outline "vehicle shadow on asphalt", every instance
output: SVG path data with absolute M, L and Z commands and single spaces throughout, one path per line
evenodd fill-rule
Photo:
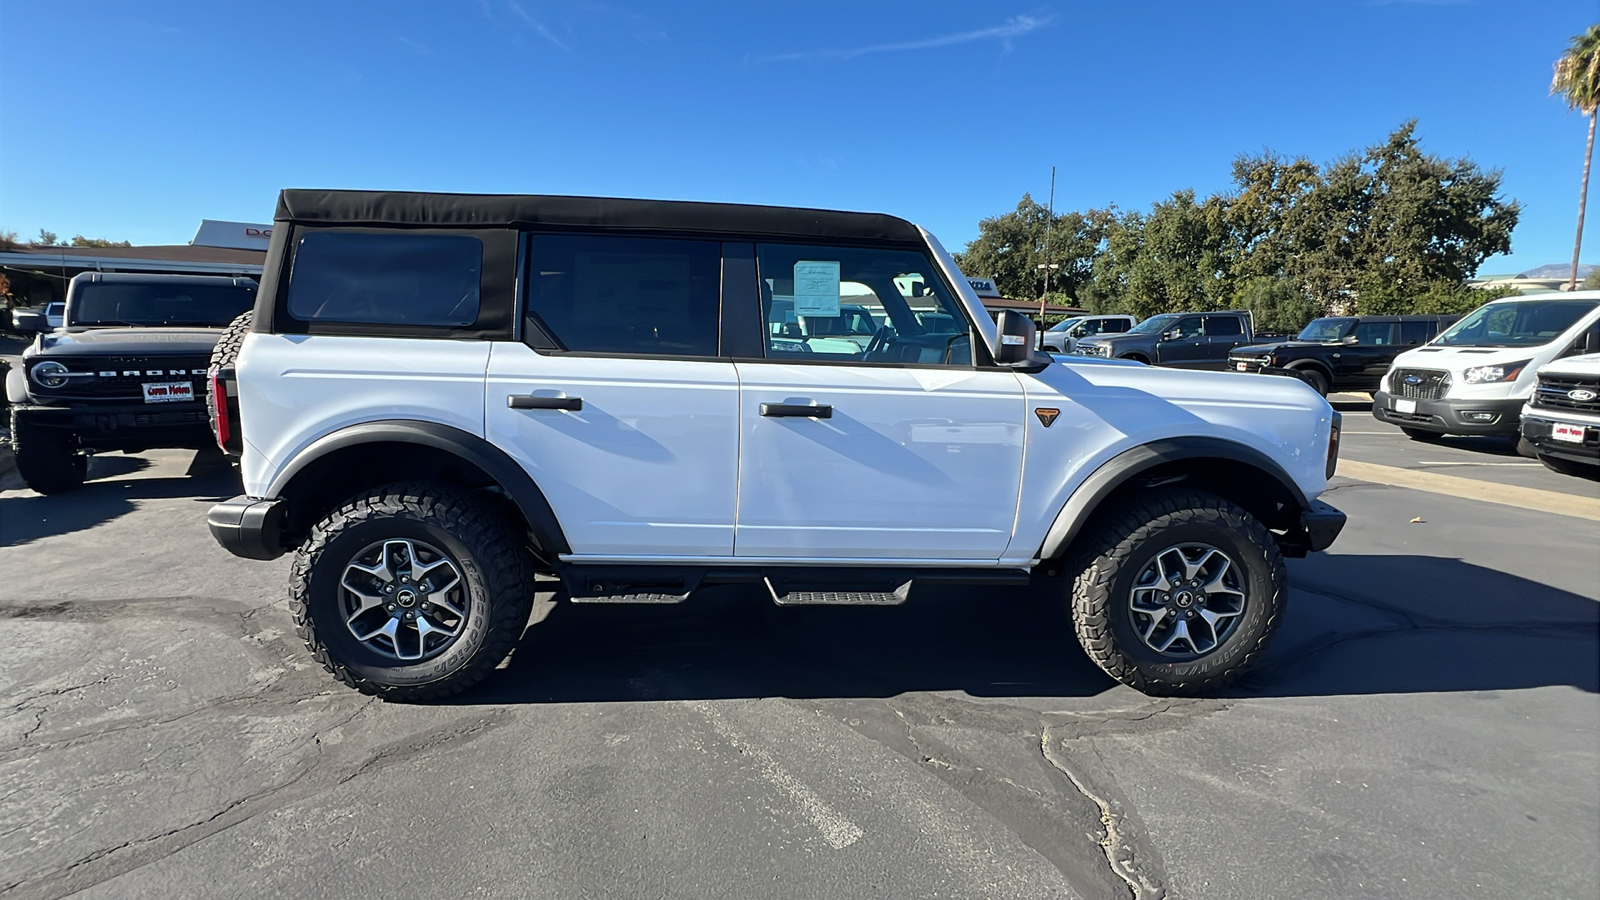
M 134 510 L 136 500 L 181 498 L 215 502 L 239 494 L 239 477 L 219 454 L 200 453 L 182 477 L 144 477 L 139 474 L 150 467 L 150 461 L 137 456 L 103 455 L 91 457 L 87 482 L 78 490 L 47 496 L 25 491 L 6 491 L 0 498 L 0 547 L 20 546 L 43 538 L 85 530 L 113 520 Z
M 977 697 L 1086 697 L 1117 687 L 1082 653 L 1062 608 L 1060 584 L 1025 591 L 960 588 L 929 589 L 900 608 L 777 608 L 749 588 L 717 588 L 678 606 L 642 607 L 558 604 L 546 620 L 531 627 L 509 664 L 453 703 L 555 703 L 663 699 L 885 697 L 916 691 L 961 691 Z M 1600 604 L 1596 600 L 1454 559 L 1417 556 L 1316 556 L 1291 562 L 1291 601 L 1284 625 L 1258 671 L 1225 692 L 1239 698 L 1509 690 L 1560 685 L 1600 693 Z

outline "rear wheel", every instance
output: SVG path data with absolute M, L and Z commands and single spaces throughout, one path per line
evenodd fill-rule
M 71 432 L 63 429 L 44 428 L 26 421 L 13 410 L 11 439 L 18 472 L 28 487 L 41 494 L 51 494 L 69 491 L 80 487 L 86 479 L 87 459 L 77 448 Z
M 1281 619 L 1286 601 L 1286 570 L 1276 542 L 1264 525 L 1239 506 L 1209 493 L 1192 490 L 1164 490 L 1138 495 L 1103 515 L 1090 532 L 1096 536 L 1078 555 L 1071 600 L 1075 631 L 1087 654 L 1112 678 L 1152 695 L 1196 695 L 1221 689 L 1259 661 Z
M 322 519 L 299 550 L 291 572 L 290 607 L 299 633 L 317 660 L 340 681 L 363 692 L 397 700 L 427 700 L 451 695 L 474 685 L 506 657 L 528 623 L 534 588 L 534 563 L 517 530 L 503 514 L 456 488 L 431 482 L 387 485 L 358 496 Z

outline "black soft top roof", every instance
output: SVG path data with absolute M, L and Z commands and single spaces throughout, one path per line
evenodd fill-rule
M 275 216 L 277 222 L 312 225 L 493 228 L 543 226 L 871 241 L 921 242 L 921 232 L 904 219 L 882 214 L 721 203 L 538 195 L 502 195 L 289 189 L 281 192 Z

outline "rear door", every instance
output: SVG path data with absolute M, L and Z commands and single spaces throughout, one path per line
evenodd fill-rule
M 1245 336 L 1241 317 L 1233 315 L 1212 315 L 1205 317 L 1204 363 L 1209 367 L 1221 368 L 1225 363 L 1230 351 L 1236 346 L 1244 342 Z
M 739 402 L 735 369 L 720 347 L 721 243 L 716 241 L 609 235 L 533 234 L 524 239 L 522 340 L 495 342 L 488 364 L 485 416 L 488 438 L 523 464 L 548 499 L 576 558 L 596 560 L 673 560 L 731 556 L 733 550 Z
M 736 556 L 753 560 L 892 560 L 981 562 L 999 559 L 1012 537 L 1021 475 L 1025 400 L 1015 373 L 974 364 L 972 328 L 929 258 L 919 250 L 765 244 L 756 248 L 764 338 L 759 358 L 738 360 L 741 429 Z M 882 323 L 871 344 L 855 351 L 829 339 L 779 335 L 776 318 L 787 305 L 827 315 L 841 300 L 869 307 Z

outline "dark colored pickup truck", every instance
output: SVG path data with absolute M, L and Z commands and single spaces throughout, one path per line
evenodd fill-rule
M 1252 343 L 1256 338 L 1250 311 L 1158 314 L 1139 323 L 1125 333 L 1082 338 L 1077 343 L 1075 352 L 1080 355 L 1129 359 L 1150 364 L 1173 367 L 1220 370 L 1225 368 L 1230 351 L 1238 345 Z
M 1324 395 L 1331 391 L 1374 391 L 1398 353 L 1427 343 L 1461 316 L 1416 315 L 1400 316 L 1326 317 L 1311 321 L 1293 341 L 1236 347 L 1228 357 L 1228 368 L 1240 372 L 1287 375 L 1301 378 Z

